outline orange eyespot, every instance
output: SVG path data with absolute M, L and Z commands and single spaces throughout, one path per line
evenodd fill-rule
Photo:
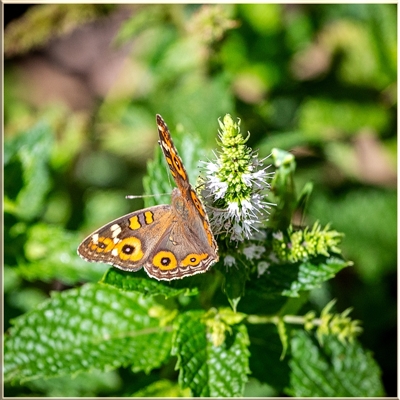
M 119 258 L 124 261 L 128 260 L 136 262 L 142 259 L 144 254 L 142 250 L 141 242 L 139 238 L 133 237 L 129 237 L 120 241 L 115 245 L 115 249 L 117 250 Z
M 162 270 L 171 270 L 177 268 L 177 262 L 176 258 L 172 252 L 166 251 L 159 251 L 153 258 L 153 265 Z
M 192 253 L 185 257 L 186 258 L 182 261 L 182 265 L 183 267 L 192 266 L 196 266 L 203 260 L 207 258 L 207 254 L 204 253 L 200 254 L 196 254 Z
M 112 239 L 107 237 L 99 237 L 96 244 L 92 238 L 92 241 L 90 245 L 90 249 L 99 253 L 104 252 L 108 252 L 112 250 L 114 246 L 114 243 Z

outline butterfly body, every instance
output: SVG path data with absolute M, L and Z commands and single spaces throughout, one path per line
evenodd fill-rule
M 172 192 L 171 199 L 171 205 L 160 205 L 133 212 L 110 222 L 87 237 L 78 248 L 78 254 L 87 261 L 107 263 L 126 271 L 136 271 L 143 267 L 149 276 L 161 280 L 169 280 L 178 279 L 207 271 L 218 259 L 218 247 L 211 230 L 207 215 L 201 201 L 189 182 L 187 173 L 173 143 L 167 126 L 161 117 L 157 114 L 157 122 L 161 148 L 177 186 Z

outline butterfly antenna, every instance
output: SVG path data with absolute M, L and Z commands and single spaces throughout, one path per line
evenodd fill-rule
M 148 197 L 165 196 L 169 195 L 170 197 L 170 193 L 162 193 L 160 194 L 139 195 L 126 195 L 125 198 L 128 199 L 134 199 Z

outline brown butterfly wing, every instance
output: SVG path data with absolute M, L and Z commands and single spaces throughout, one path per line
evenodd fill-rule
M 183 216 L 186 208 L 188 211 L 189 218 L 186 218 L 190 224 L 194 219 L 194 215 L 198 215 L 202 222 L 201 227 L 203 228 L 197 229 L 197 233 L 204 231 L 208 243 L 212 249 L 211 256 L 215 256 L 215 261 L 218 261 L 218 247 L 210 226 L 207 214 L 201 201 L 192 187 L 189 182 L 188 175 L 180 157 L 177 152 L 176 148 L 173 143 L 168 127 L 160 115 L 158 113 L 156 117 L 159 135 L 159 142 L 173 177 L 180 191 L 181 197 L 175 196 L 175 200 L 174 202 L 174 195 L 172 199 L 173 206 L 179 211 L 181 208 Z M 182 204 L 183 205 L 178 204 L 180 199 Z
M 186 205 L 186 200 L 181 195 L 178 188 L 173 190 L 172 197 L 172 212 L 175 216 L 170 227 L 162 236 L 152 252 L 152 257 L 145 265 L 146 272 L 151 276 L 159 280 L 166 280 L 179 279 L 196 274 L 206 272 L 210 267 L 214 263 L 218 260 L 217 250 L 210 238 L 210 234 L 204 226 L 204 221 L 199 214 L 195 207 Z
M 208 219 L 202 203 L 191 186 L 185 169 L 173 143 L 167 126 L 160 115 L 156 115 L 161 147 L 178 188 L 173 190 L 172 197 L 172 204 L 156 206 L 130 213 L 107 224 L 90 235 L 78 246 L 78 254 L 87 261 L 107 263 L 123 270 L 136 271 L 144 266 L 148 275 L 159 280 L 167 280 L 178 279 L 207 271 L 212 264 L 218 261 L 217 244 L 212 233 Z
M 107 263 L 124 270 L 131 271 L 139 270 L 151 258 L 152 250 L 157 244 L 173 222 L 173 215 L 171 205 L 159 205 L 128 214 L 113 221 L 100 228 L 83 240 L 78 249 L 78 254 L 87 261 Z

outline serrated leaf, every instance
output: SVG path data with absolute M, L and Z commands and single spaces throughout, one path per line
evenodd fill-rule
M 242 396 L 247 377 L 250 372 L 248 365 L 249 353 L 248 349 L 249 341 L 246 327 L 242 324 L 232 326 L 232 335 L 227 337 L 224 343 L 219 346 L 213 346 L 211 339 L 207 333 L 207 328 L 201 320 L 204 313 L 199 311 L 185 312 L 180 316 L 174 340 L 172 353 L 178 357 L 179 381 L 183 388 L 189 387 L 192 391 L 193 396 L 212 397 L 221 397 Z
M 169 282 L 157 281 L 148 277 L 142 270 L 134 273 L 121 271 L 114 268 L 110 268 L 101 280 L 102 283 L 108 284 L 127 291 L 137 291 L 149 296 L 162 295 L 167 298 L 183 294 L 187 296 L 198 295 L 198 290 L 195 286 L 194 288 L 182 287 L 182 288 L 171 286 Z
M 320 287 L 322 283 L 332 278 L 342 269 L 350 265 L 350 263 L 336 257 L 320 257 L 304 262 L 292 264 L 273 264 L 268 269 L 260 278 L 252 279 L 246 288 L 247 294 L 256 291 L 261 291 L 267 295 L 274 296 L 279 296 L 298 297 L 301 291 L 311 290 Z
M 20 261 L 16 269 L 17 273 L 23 278 L 31 281 L 36 280 L 41 280 L 47 282 L 56 279 L 68 284 L 73 284 L 84 281 L 98 281 L 106 269 L 107 265 L 86 262 L 77 255 L 76 250 L 81 239 L 78 234 L 63 229 L 57 226 L 41 223 L 34 225 L 28 230 L 27 241 L 25 245 L 25 255 L 29 263 Z
M 292 358 L 289 363 L 291 369 L 289 394 L 297 397 L 384 397 L 384 391 L 380 377 L 381 373 L 370 352 L 363 349 L 357 341 L 344 344 L 333 336 L 327 336 L 324 340 L 324 344 L 321 348 L 315 339 L 303 331 L 298 330 L 291 340 L 291 346 Z
M 151 298 L 144 298 L 138 293 L 121 291 L 111 286 L 99 284 L 87 284 L 79 288 L 52 294 L 51 298 L 32 311 L 14 320 L 13 326 L 9 331 L 4 344 L 4 381 L 17 381 L 22 382 L 40 378 L 54 377 L 86 371 L 111 369 L 123 366 L 131 366 L 134 371 L 148 371 L 161 365 L 169 354 L 171 345 L 171 333 L 168 327 L 160 327 L 158 319 L 149 316 L 149 309 L 158 304 Z
M 283 295 L 293 297 L 297 297 L 300 291 L 311 290 L 315 288 L 319 288 L 322 283 L 333 278 L 340 270 L 352 264 L 336 257 L 331 257 L 319 262 L 316 260 L 311 260 L 300 264 L 297 279 L 291 282 L 290 288 L 282 292 Z

